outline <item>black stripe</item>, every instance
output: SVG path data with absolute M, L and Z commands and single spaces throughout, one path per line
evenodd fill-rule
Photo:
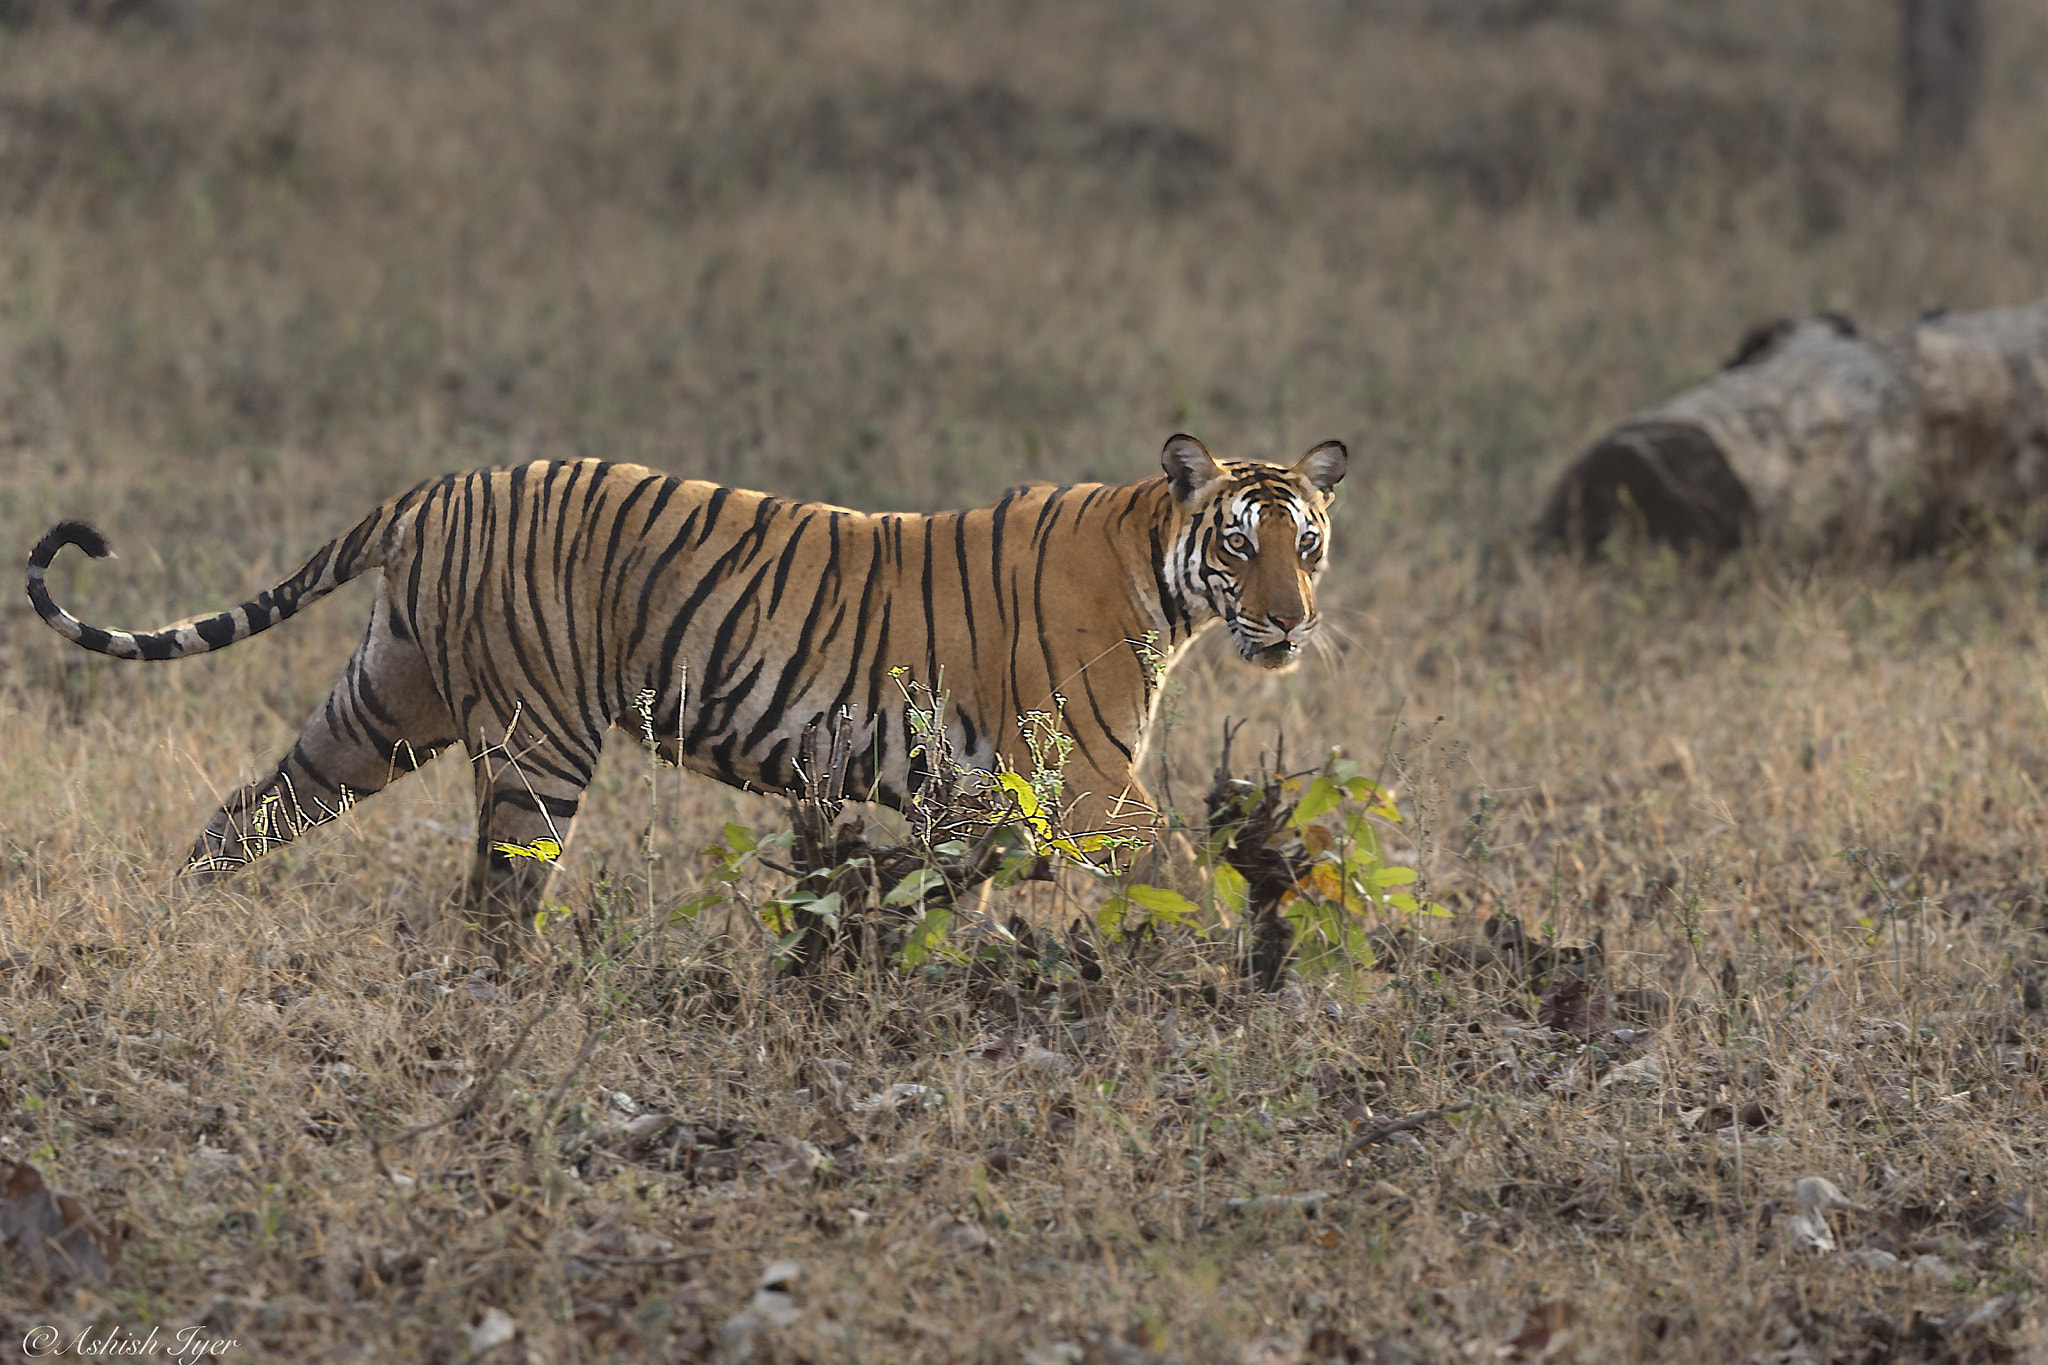
M 492 806 L 503 805 L 543 814 L 556 819 L 569 819 L 575 817 L 580 807 L 580 796 L 564 798 L 529 791 L 523 788 L 500 788 L 493 791 L 491 798 Z
M 976 628 L 973 601 L 972 580 L 966 546 L 966 531 L 968 516 L 965 512 L 955 514 L 955 547 L 961 585 L 963 612 L 970 639 L 970 663 L 978 666 L 978 635 Z
M 750 751 L 781 724 L 796 681 L 806 664 L 812 661 L 811 639 L 828 600 L 835 595 L 832 575 L 828 573 L 822 580 L 797 635 L 794 646 L 787 654 L 773 693 L 762 713 L 744 739 L 745 748 Z M 773 771 L 764 774 L 772 784 L 776 780 Z M 831 558 L 836 562 L 836 544 Z M 836 525 L 833 530 L 836 541 Z
M 923 523 L 923 559 L 921 577 L 923 620 L 926 636 L 926 675 L 924 681 L 936 701 L 941 682 L 937 657 L 937 626 L 934 602 L 933 518 L 926 517 L 921 519 Z
M 811 522 L 812 513 L 804 512 L 798 515 L 778 564 L 768 610 L 771 615 L 779 608 L 796 555 L 797 550 Z
M 991 523 L 991 542 L 989 558 L 990 574 L 996 585 L 996 603 L 999 625 L 1008 626 L 1008 617 L 1005 611 L 1001 593 L 1003 564 L 1002 547 L 1005 521 L 1016 496 L 1014 492 L 1005 495 L 992 510 Z

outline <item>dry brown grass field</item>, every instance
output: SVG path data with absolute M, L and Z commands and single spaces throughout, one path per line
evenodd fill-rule
M 873 508 L 963 505 L 1027 478 L 1141 478 L 1179 427 L 1228 455 L 1289 455 L 1328 435 L 1351 443 L 1320 651 L 1283 679 L 1204 646 L 1178 671 L 1156 757 L 1191 819 L 1226 717 L 1249 718 L 1238 749 L 1346 750 L 1393 783 L 1441 945 L 1510 913 L 1554 947 L 1603 943 L 1608 978 L 1586 997 L 1413 943 L 1370 970 L 1306 970 L 1273 995 L 1235 977 L 1228 933 L 1108 946 L 1100 982 L 1033 979 L 1020 965 L 837 978 L 822 998 L 775 980 L 762 932 L 738 904 L 674 924 L 726 822 L 776 829 L 779 805 L 663 770 L 620 735 L 563 872 L 566 922 L 513 974 L 480 972 L 441 928 L 473 836 L 467 772 L 451 757 L 221 888 L 181 893 L 171 871 L 221 792 L 272 762 L 337 675 L 368 611 L 367 584 L 234 651 L 169 666 L 120 665 L 67 647 L 13 593 L 0 608 L 0 1160 L 31 1163 L 122 1239 L 107 1278 L 51 1285 L 0 1259 L 0 1359 L 31 1333 L 200 1328 L 234 1360 L 1287 1362 L 1480 1360 L 1999 1361 L 2048 1353 L 2042 973 L 2048 972 L 2048 599 L 2030 546 L 1980 538 L 1918 563 L 1685 565 L 1646 551 L 1579 566 L 1532 555 L 1522 532 L 1547 477 L 1602 425 L 1713 370 L 1752 322 L 1827 307 L 1890 330 L 1929 306 L 1990 307 L 2048 295 L 2048 10 L 1989 0 L 1995 39 L 1977 145 L 1956 164 L 1906 172 L 1897 155 L 1894 7 L 1863 0 L 1360 0 L 736 5 L 191 1 L 160 20 L 50 0 L 0 30 L 0 543 L 18 557 L 60 515 L 95 519 L 124 557 L 59 563 L 56 587 L 88 619 L 140 627 L 239 600 L 418 477 L 572 451 Z M 1102 894 L 1076 879 L 998 894 L 995 911 L 1057 929 Z M 1838 1187 L 1824 1252 L 1798 1236 L 1798 1181 Z

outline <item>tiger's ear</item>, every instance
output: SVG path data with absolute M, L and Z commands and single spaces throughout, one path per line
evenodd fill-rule
M 1289 471 L 1302 474 L 1321 492 L 1328 496 L 1344 477 L 1348 466 L 1348 449 L 1341 441 L 1331 440 L 1320 444 L 1307 452 Z
M 1210 486 L 1225 476 L 1225 471 L 1199 439 L 1183 432 L 1169 438 L 1162 452 L 1161 461 L 1174 497 L 1184 505 L 1193 505 Z

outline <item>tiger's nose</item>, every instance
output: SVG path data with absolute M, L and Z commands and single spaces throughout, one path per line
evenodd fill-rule
M 1305 617 L 1301 614 L 1272 613 L 1269 618 L 1273 624 L 1284 632 L 1291 632 L 1302 623 Z

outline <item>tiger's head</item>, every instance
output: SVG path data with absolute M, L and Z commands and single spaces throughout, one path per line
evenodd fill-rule
M 1162 462 L 1173 497 L 1189 517 L 1166 557 L 1167 583 L 1184 605 L 1209 609 L 1223 619 L 1241 656 L 1265 670 L 1291 669 L 1319 623 L 1314 590 L 1327 552 L 1328 514 L 1334 489 L 1346 472 L 1349 452 L 1341 441 L 1318 444 L 1290 467 L 1251 461 L 1219 462 L 1196 437 L 1177 433 L 1164 446 Z

